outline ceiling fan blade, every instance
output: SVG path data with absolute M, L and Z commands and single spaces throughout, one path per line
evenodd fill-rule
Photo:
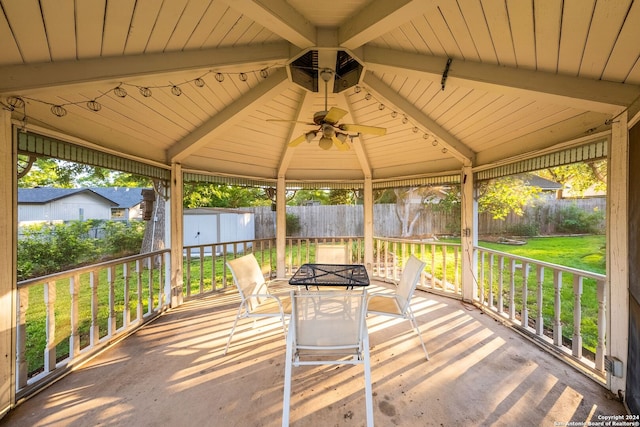
M 336 148 L 341 151 L 346 151 L 350 150 L 350 146 L 345 142 L 340 141 L 335 135 L 334 137 L 333 135 L 332 140 Z
M 370 126 L 351 124 L 343 124 L 338 127 L 342 130 L 349 132 L 356 132 L 364 134 L 368 134 L 381 136 L 386 134 L 386 128 Z
M 324 122 L 331 123 L 329 124 L 334 124 L 338 122 L 341 118 L 345 116 L 348 112 L 339 108 L 335 107 L 332 107 L 328 112 L 324 118 Z
M 291 147 L 295 147 L 297 146 L 306 140 L 306 134 L 302 134 L 302 135 L 295 139 L 290 142 L 289 142 L 288 146 Z

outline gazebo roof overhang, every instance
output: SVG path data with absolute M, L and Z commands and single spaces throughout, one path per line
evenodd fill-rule
M 483 170 L 573 147 L 605 142 L 616 117 L 625 111 L 633 121 L 640 109 L 640 5 L 635 2 L 562 3 L 541 10 L 529 2 L 374 1 L 276 2 L 192 0 L 184 2 L 138 3 L 15 2 L 3 4 L 0 25 L 5 47 L 0 53 L 0 99 L 19 128 L 71 144 L 164 169 L 179 163 L 185 173 L 205 179 L 270 185 L 283 176 L 291 185 L 360 186 L 366 178 L 381 187 L 399 183 L 456 180 L 463 165 Z M 353 134 L 347 140 L 350 150 L 320 149 L 317 139 L 291 148 L 287 143 L 311 130 L 314 114 L 325 109 L 325 92 L 317 73 L 325 68 L 335 72 L 326 100 L 328 108 L 337 107 L 347 112 L 340 122 L 386 128 L 386 135 Z M 294 78 L 296 72 L 311 80 L 307 86 Z

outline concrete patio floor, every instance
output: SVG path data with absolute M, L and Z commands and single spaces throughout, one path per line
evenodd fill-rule
M 282 413 L 285 341 L 277 322 L 259 321 L 255 328 L 245 319 L 237 332 L 226 357 L 222 353 L 239 301 L 235 291 L 190 301 L 165 314 L 20 405 L 0 420 L 0 426 L 25 427 L 50 426 L 280 426 Z M 455 300 L 417 291 L 413 304 L 431 359 L 426 362 L 418 340 L 407 322 L 372 316 L 368 318 L 371 345 L 372 379 L 375 424 L 379 426 L 556 426 L 571 422 L 595 422 L 606 416 L 626 414 L 624 407 L 601 386 L 479 310 Z M 362 366 L 294 367 L 291 406 L 291 426 L 365 426 L 365 408 Z

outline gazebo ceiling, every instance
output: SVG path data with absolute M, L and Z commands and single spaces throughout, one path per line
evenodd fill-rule
M 16 105 L 12 115 L 17 124 L 75 142 L 166 165 L 177 162 L 187 171 L 272 180 L 280 176 L 299 181 L 358 181 L 368 176 L 376 180 L 425 176 L 459 170 L 462 164 L 480 166 L 542 150 L 567 141 L 586 141 L 609 130 L 612 120 L 628 108 L 633 118 L 640 108 L 640 2 L 629 0 L 566 0 L 562 2 L 494 0 L 326 0 L 318 3 L 305 0 L 196 0 L 148 1 L 0 0 L 0 40 L 0 99 L 4 105 Z M 325 110 L 324 83 L 317 75 L 320 69 L 331 69 L 340 81 L 329 86 L 327 105 L 348 112 L 339 122 L 386 128 L 386 135 L 362 135 L 347 139 L 350 151 L 321 150 L 316 139 L 291 148 L 287 143 L 312 129 L 314 113 Z M 15 96 L 26 102 L 22 109 Z

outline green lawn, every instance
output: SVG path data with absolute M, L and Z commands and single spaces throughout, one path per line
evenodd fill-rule
M 479 246 L 524 257 L 602 274 L 605 274 L 605 235 L 590 235 L 588 236 L 564 237 L 548 237 L 530 238 L 525 245 L 517 246 L 479 241 Z

